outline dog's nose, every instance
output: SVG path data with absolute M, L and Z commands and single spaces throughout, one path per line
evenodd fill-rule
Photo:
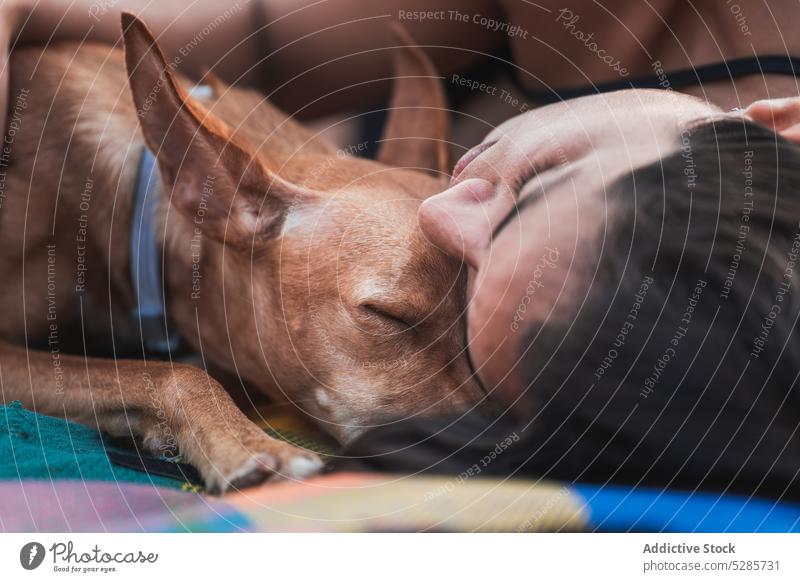
M 440 193 L 425 200 L 420 207 L 418 216 L 421 229 L 427 238 L 435 245 L 454 258 L 464 261 L 477 270 L 483 253 L 487 251 L 493 231 L 498 222 L 508 213 L 515 203 L 514 197 L 503 188 L 483 179 L 470 179 L 458 183 Z

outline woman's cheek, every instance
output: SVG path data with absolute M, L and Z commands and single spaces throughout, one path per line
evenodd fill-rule
M 497 269 L 486 269 L 476 275 L 469 304 L 467 322 L 470 355 L 485 387 L 506 402 L 508 396 L 503 397 L 501 393 L 518 390 L 516 363 L 518 355 L 519 338 L 523 336 L 523 329 L 515 329 L 516 325 L 514 319 L 515 306 L 520 302 L 514 297 L 516 293 L 509 287 L 509 275 Z

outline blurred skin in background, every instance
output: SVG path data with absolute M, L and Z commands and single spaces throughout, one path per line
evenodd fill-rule
M 181 72 L 198 77 L 209 67 L 228 82 L 252 84 L 267 93 L 279 107 L 306 118 L 385 102 L 390 83 L 374 81 L 391 77 L 390 56 L 382 49 L 394 43 L 384 24 L 393 19 L 403 23 L 454 87 L 453 73 L 466 77 L 474 66 L 486 65 L 478 80 L 492 86 L 481 91 L 461 88 L 472 98 L 454 118 L 457 124 L 469 113 L 479 117 L 471 147 L 503 120 L 521 112 L 524 96 L 499 73 L 510 57 L 519 84 L 532 91 L 580 86 L 623 78 L 621 68 L 631 77 L 652 74 L 656 59 L 667 71 L 754 54 L 796 54 L 797 24 L 779 18 L 797 7 L 789 0 L 780 0 L 747 7 L 744 22 L 723 3 L 709 3 L 698 8 L 682 0 L 654 0 L 647 3 L 576 0 L 565 13 L 562 4 L 547 0 L 535 3 L 518 0 L 384 0 L 366 3 L 359 0 L 263 0 L 142 2 L 138 0 L 0 0 L 0 46 L 5 51 L 12 42 L 44 43 L 62 40 L 116 43 L 119 39 L 119 13 L 126 10 L 140 15 L 157 35 L 160 45 Z M 762 78 L 737 79 L 736 92 L 729 81 L 686 90 L 726 109 L 745 106 L 754 99 L 789 93 L 796 87 L 790 78 L 770 78 L 768 88 Z M 593 41 L 616 66 L 610 66 L 589 48 Z
M 684 1 L 614 2 L 574 1 L 568 10 L 556 2 L 411 0 L 364 2 L 360 0 L 252 0 L 143 3 L 129 0 L 78 0 L 68 5 L 56 0 L 0 0 L 0 51 L 14 44 L 68 41 L 118 42 L 120 10 L 136 13 L 152 28 L 165 52 L 181 72 L 200 78 L 207 66 L 228 82 L 255 85 L 280 107 L 305 119 L 385 103 L 388 85 L 392 67 L 386 47 L 394 45 L 384 23 L 399 19 L 432 58 L 452 91 L 462 96 L 455 118 L 454 149 L 461 160 L 455 167 L 450 189 L 424 203 L 420 215 L 422 227 L 432 241 L 470 265 L 468 322 L 471 356 L 485 386 L 509 405 L 522 387 L 515 371 L 520 335 L 513 328 L 553 316 L 559 303 L 574 302 L 581 292 L 580 245 L 604 228 L 603 184 L 676 150 L 681 123 L 728 115 L 743 115 L 775 127 L 781 103 L 761 104 L 742 113 L 725 113 L 735 106 L 745 109 L 758 100 L 799 94 L 796 79 L 787 76 L 759 75 L 687 88 L 685 95 L 656 91 L 636 91 L 578 99 L 540 108 L 526 101 L 522 90 L 562 89 L 653 74 L 656 64 L 668 71 L 755 54 L 800 54 L 800 25 L 778 18 L 797 9 L 789 0 L 747 6 L 744 16 L 721 2 L 695 7 Z M 541 265 L 534 304 L 521 319 L 515 315 L 531 284 L 531 265 Z M 7 67 L 0 72 L 0 108 L 7 110 Z M 473 76 L 486 86 L 471 90 L 459 81 Z

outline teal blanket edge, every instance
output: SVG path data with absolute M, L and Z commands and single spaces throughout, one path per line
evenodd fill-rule
M 24 408 L 18 400 L 0 408 L 0 479 L 27 480 L 53 480 L 74 479 L 86 481 L 113 481 L 149 484 L 162 487 L 181 488 L 182 482 L 171 478 L 156 476 L 112 464 L 108 457 L 106 447 L 99 432 L 84 426 L 61 419 L 35 413 Z

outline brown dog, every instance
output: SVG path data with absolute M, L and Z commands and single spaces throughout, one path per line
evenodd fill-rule
M 384 417 L 461 410 L 481 399 L 464 354 L 462 269 L 423 239 L 415 219 L 419 202 L 442 187 L 430 174 L 447 171 L 444 95 L 429 60 L 409 43 L 396 49 L 397 80 L 379 163 L 344 155 L 272 107 L 261 95 L 212 81 L 213 94 L 202 100 L 188 96 L 187 82 L 174 75 L 144 24 L 131 15 L 123 15 L 125 53 L 107 47 L 66 45 L 17 51 L 11 57 L 11 109 L 0 195 L 0 264 L 7 278 L 0 291 L 5 316 L 0 320 L 2 401 L 18 400 L 42 413 L 63 416 L 115 434 L 137 434 L 154 452 L 176 447 L 198 468 L 210 489 L 217 491 L 254 484 L 273 476 L 301 478 L 322 466 L 316 455 L 270 438 L 246 418 L 222 386 L 197 367 L 162 362 L 83 357 L 91 344 L 117 347 L 141 337 L 129 314 L 134 301 L 129 259 L 132 196 L 138 161 L 145 143 L 156 155 L 163 179 L 157 219 L 163 252 L 164 292 L 169 319 L 204 361 L 277 399 L 292 402 L 343 443 Z M 78 357 L 61 354 L 70 339 L 77 340 Z

